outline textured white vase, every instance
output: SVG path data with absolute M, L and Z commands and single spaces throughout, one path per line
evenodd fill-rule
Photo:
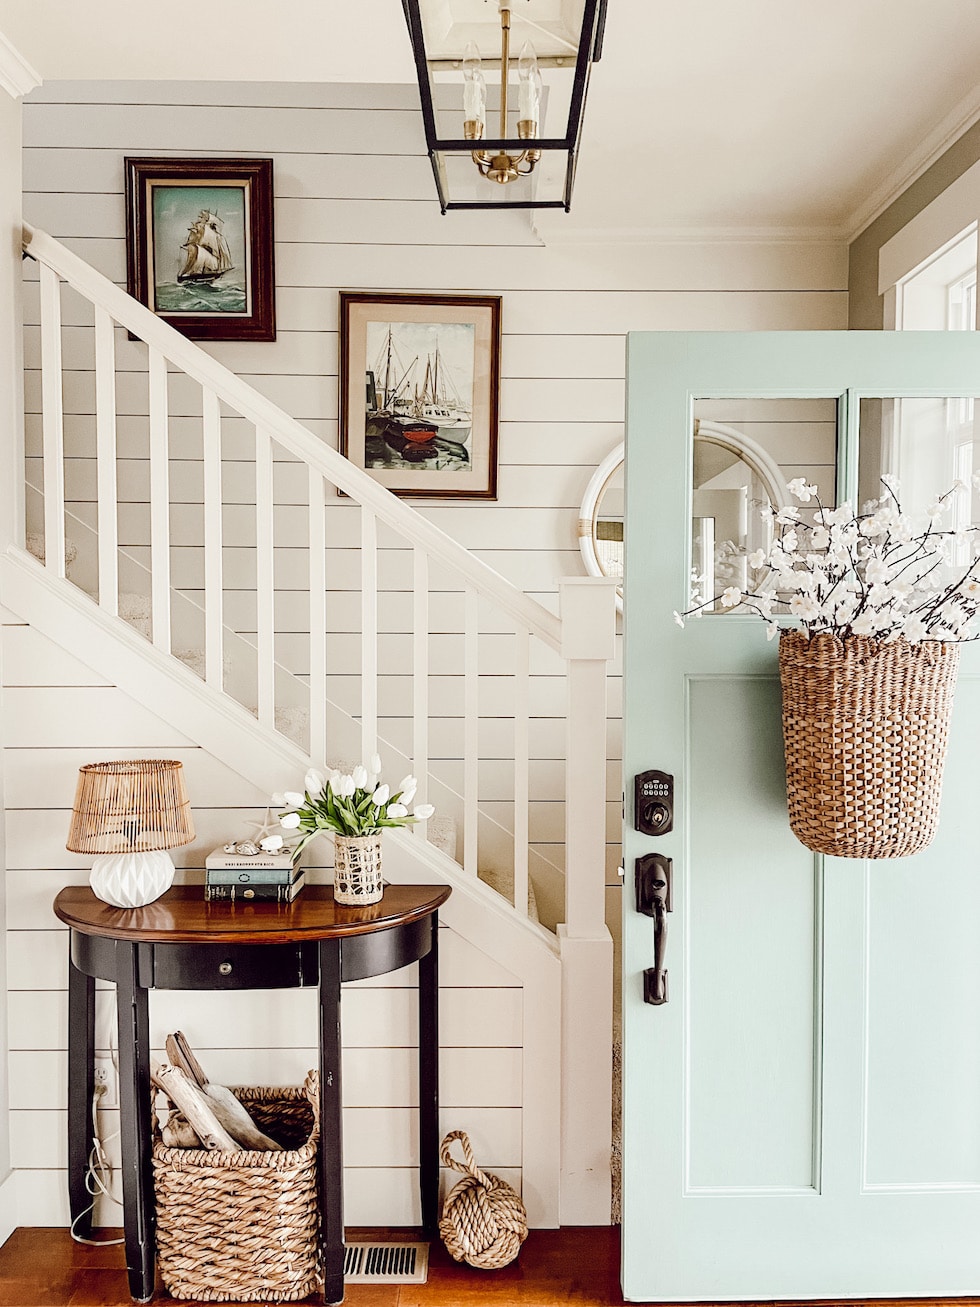
M 90 884 L 94 894 L 102 901 L 120 908 L 135 908 L 154 902 L 171 887 L 175 874 L 174 862 L 166 850 L 155 850 L 108 854 L 97 857 L 91 871 Z

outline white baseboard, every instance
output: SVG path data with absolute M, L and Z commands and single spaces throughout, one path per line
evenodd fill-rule
M 17 1172 L 13 1170 L 0 1185 L 0 1246 L 5 1243 L 17 1226 L 17 1204 L 16 1200 L 17 1186 Z

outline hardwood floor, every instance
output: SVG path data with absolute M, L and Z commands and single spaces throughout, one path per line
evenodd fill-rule
M 556 1231 L 531 1231 L 517 1261 L 504 1269 L 485 1273 L 453 1262 L 439 1242 L 432 1245 L 428 1283 L 421 1285 L 348 1287 L 344 1307 L 487 1307 L 557 1307 L 561 1303 L 579 1307 L 617 1307 L 624 1303 L 619 1287 L 619 1228 L 567 1228 Z M 20 1228 L 0 1250 L 0 1307 L 131 1307 L 121 1246 L 93 1248 L 73 1243 L 63 1228 Z M 967 1307 L 980 1307 L 980 1296 L 950 1300 L 904 1300 L 924 1307 L 944 1301 Z M 393 1238 L 399 1235 L 388 1230 L 348 1231 L 351 1238 Z M 177 1301 L 160 1291 L 154 1300 L 154 1307 L 169 1307 Z M 315 1304 L 319 1299 L 306 1298 L 303 1304 Z M 874 1307 L 865 1299 L 861 1307 Z M 762 1307 L 742 1303 L 738 1307 Z

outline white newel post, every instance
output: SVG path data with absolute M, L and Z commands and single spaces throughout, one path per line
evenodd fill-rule
M 615 579 L 577 576 L 559 580 L 563 656 L 567 659 L 566 798 L 565 840 L 566 854 L 565 922 L 558 927 L 562 966 L 562 1087 L 561 1120 L 562 1158 L 560 1217 L 562 1225 L 609 1224 L 611 1191 L 612 941 L 605 924 L 606 689 L 607 663 L 615 657 Z

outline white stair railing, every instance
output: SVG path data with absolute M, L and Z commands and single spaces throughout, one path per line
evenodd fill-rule
M 43 440 L 43 522 L 46 567 L 64 577 L 66 506 L 97 523 L 97 602 L 110 615 L 118 613 L 120 551 L 149 556 L 151 630 L 154 647 L 167 654 L 190 638 L 174 629 L 172 594 L 199 590 L 205 682 L 222 695 L 244 678 L 226 676 L 227 649 L 246 620 L 228 613 L 231 592 L 242 590 L 242 566 L 230 582 L 228 561 L 245 546 L 250 557 L 246 589 L 254 617 L 253 693 L 235 696 L 268 728 L 277 727 L 279 663 L 308 684 L 308 709 L 300 740 L 316 764 L 371 756 L 384 736 L 412 761 L 423 801 L 430 779 L 461 795 L 459 860 L 468 876 L 504 859 L 513 869 L 513 904 L 526 913 L 530 860 L 537 846 L 565 843 L 565 900 L 555 914 L 573 939 L 604 934 L 605 772 L 605 677 L 615 635 L 613 585 L 591 577 L 561 582 L 561 618 L 529 598 L 424 517 L 45 233 L 25 228 L 25 252 L 40 266 L 40 405 Z M 565 756 L 564 841 L 538 831 L 531 782 L 532 759 Z M 73 441 L 83 441 L 85 402 L 74 398 L 80 375 L 94 383 L 95 493 L 65 453 L 66 410 Z M 118 429 L 136 415 L 149 443 L 136 460 L 120 457 Z M 486 800 L 482 772 L 496 761 L 512 765 L 512 778 L 502 800 Z M 333 702 L 360 725 L 360 738 L 338 741 L 327 721 Z M 224 484 L 244 467 L 255 469 L 252 493 L 237 497 Z M 176 427 L 186 455 L 188 415 L 198 432 L 192 460 L 175 457 Z M 85 311 L 72 296 L 67 331 L 62 321 L 64 283 L 88 303 Z M 305 589 L 303 617 L 277 620 L 277 606 L 294 607 Z M 124 471 L 145 481 L 140 494 L 121 487 Z M 198 491 L 176 486 L 192 473 L 203 478 Z M 351 662 L 351 636 L 359 643 L 355 668 Z

